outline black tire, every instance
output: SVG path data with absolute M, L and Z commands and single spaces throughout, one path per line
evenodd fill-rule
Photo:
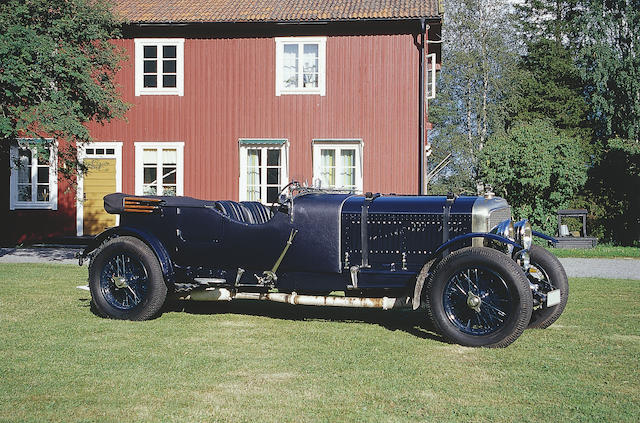
M 530 250 L 530 260 L 533 269 L 539 270 L 544 280 L 550 284 L 553 289 L 560 289 L 561 303 L 551 307 L 544 307 L 533 310 L 530 322 L 527 328 L 535 328 L 542 329 L 546 328 L 555 322 L 560 316 L 564 310 L 568 301 L 569 289 L 568 279 L 565 271 L 559 260 L 551 253 L 539 246 L 533 245 Z M 539 282 L 532 276 L 530 271 L 530 278 L 533 283 Z
M 428 313 L 436 330 L 448 341 L 470 347 L 505 347 L 515 341 L 524 331 L 530 319 L 532 310 L 532 296 L 527 278 L 521 268 L 512 260 L 503 253 L 486 247 L 467 247 L 451 253 L 438 264 L 428 281 L 425 293 Z
M 92 258 L 89 268 L 89 285 L 95 311 L 101 316 L 115 319 L 138 320 L 147 320 L 156 316 L 160 311 L 167 296 L 167 288 L 159 262 L 153 251 L 142 241 L 134 237 L 124 236 L 111 239 L 103 244 Z

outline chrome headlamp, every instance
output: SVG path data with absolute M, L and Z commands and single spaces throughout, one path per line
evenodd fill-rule
M 507 219 L 499 223 L 491 232 L 504 237 L 512 241 L 515 241 L 515 232 L 514 225 L 511 219 Z
M 524 249 L 529 250 L 532 244 L 532 230 L 530 222 L 526 218 L 514 224 L 514 227 L 516 239 L 516 242 L 523 246 Z

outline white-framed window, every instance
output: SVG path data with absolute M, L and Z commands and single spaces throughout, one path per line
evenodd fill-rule
M 134 40 L 135 46 L 135 95 L 174 95 L 183 96 L 184 92 L 184 39 L 178 38 L 157 39 L 147 38 L 143 38 Z
M 279 192 L 288 182 L 288 141 L 283 139 L 239 139 L 240 159 L 240 172 L 239 195 L 240 201 L 258 201 L 264 204 L 275 204 Z
M 276 38 L 276 95 L 293 94 L 314 94 L 324 96 L 326 92 L 326 37 L 292 37 L 288 38 Z
M 323 188 L 346 190 L 356 193 L 361 193 L 363 189 L 362 166 L 362 155 L 363 145 L 362 140 L 356 140 L 347 139 L 343 140 L 313 140 L 313 181 L 314 185 Z
M 10 183 L 10 210 L 25 209 L 42 209 L 57 210 L 58 179 L 57 164 L 57 149 L 56 142 L 52 139 L 19 139 L 17 145 L 12 145 L 10 149 L 10 164 L 11 168 Z
M 426 55 L 426 64 L 425 68 L 426 74 L 426 99 L 434 99 L 436 96 L 436 56 L 435 52 L 430 54 Z
M 183 156 L 184 142 L 135 142 L 135 191 L 136 195 L 149 195 L 170 196 L 183 195 L 184 155 Z

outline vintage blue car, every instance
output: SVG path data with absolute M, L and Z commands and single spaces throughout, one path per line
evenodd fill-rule
M 207 201 L 186 197 L 142 197 L 116 193 L 105 196 L 105 210 L 120 215 L 120 224 L 99 234 L 80 256 L 80 261 L 90 257 L 89 285 L 95 309 L 101 316 L 118 319 L 145 320 L 159 315 L 169 295 L 196 301 L 254 299 L 309 305 L 383 308 L 411 308 L 427 312 L 435 327 L 447 340 L 467 346 L 505 347 L 517 339 L 527 327 L 546 328 L 561 315 L 568 299 L 568 281 L 563 267 L 554 256 L 531 242 L 534 234 L 528 221 L 511 222 L 511 209 L 505 200 L 488 193 L 479 197 L 382 195 L 369 193 L 362 195 L 309 189 L 292 182 L 282 193 L 279 202 L 270 207 L 257 202 Z

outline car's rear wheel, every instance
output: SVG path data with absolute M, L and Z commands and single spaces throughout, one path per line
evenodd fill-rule
M 569 288 L 568 279 L 565 271 L 559 260 L 552 254 L 541 247 L 533 245 L 530 250 L 530 258 L 531 266 L 529 272 L 529 277 L 533 283 L 541 285 L 548 285 L 546 290 L 555 289 L 560 289 L 560 303 L 554 306 L 548 307 L 543 305 L 533 311 L 528 327 L 542 329 L 546 328 L 555 322 L 560 316 L 564 310 L 568 300 Z
M 89 270 L 89 285 L 95 310 L 101 316 L 117 319 L 138 320 L 147 320 L 159 313 L 165 301 L 167 294 L 167 289 L 159 263 L 153 251 L 143 242 L 135 237 L 124 236 L 111 239 L 101 246 L 92 259 Z
M 440 262 L 429 279 L 426 290 L 427 310 L 436 330 L 448 340 L 462 345 L 476 347 L 504 347 L 510 344 L 520 336 L 530 320 L 532 307 L 532 297 L 528 281 L 520 267 L 504 254 L 492 249 L 483 247 L 470 247 L 453 252 Z

